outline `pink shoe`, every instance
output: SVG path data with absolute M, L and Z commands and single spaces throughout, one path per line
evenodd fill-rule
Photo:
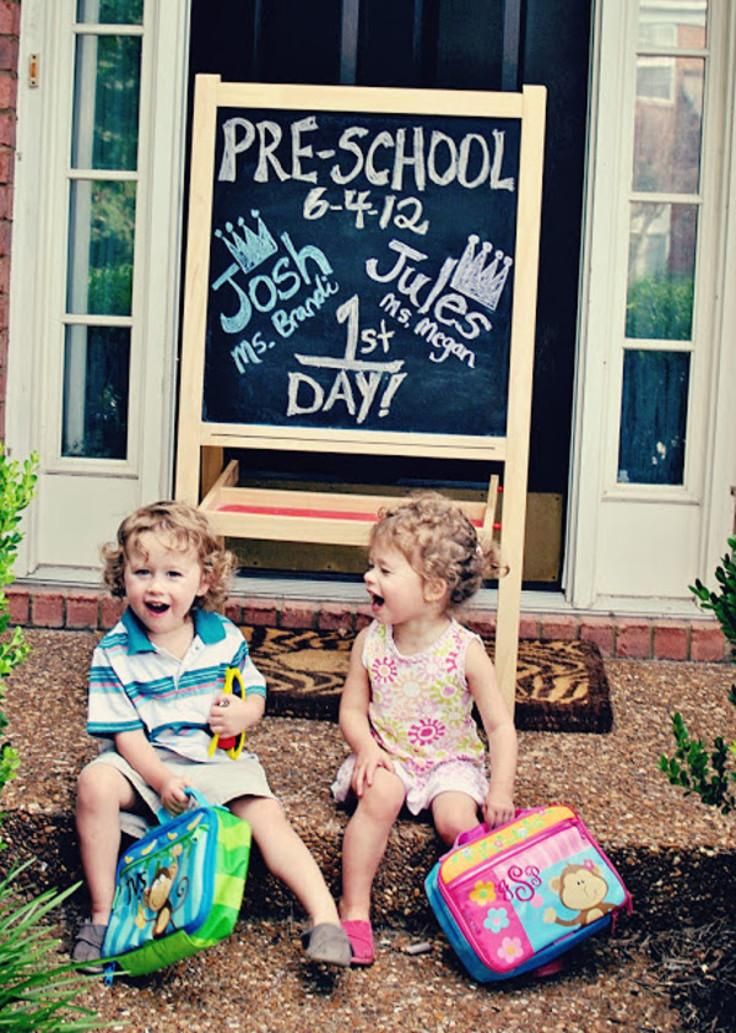
M 548 978 L 556 975 L 565 969 L 565 961 L 558 957 L 535 969 L 531 973 L 534 977 L 541 978 Z
M 352 957 L 351 961 L 352 965 L 369 966 L 375 961 L 375 951 L 372 928 L 369 920 L 342 920 L 341 924 L 349 939 L 352 950 Z

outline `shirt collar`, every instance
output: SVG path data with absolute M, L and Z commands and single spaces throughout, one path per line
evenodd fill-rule
M 195 636 L 199 636 L 204 645 L 209 645 L 222 641 L 225 637 L 225 631 L 222 620 L 216 612 L 195 608 L 192 612 Z M 156 651 L 155 646 L 150 640 L 145 627 L 129 607 L 124 612 L 121 618 L 128 634 L 128 654 Z

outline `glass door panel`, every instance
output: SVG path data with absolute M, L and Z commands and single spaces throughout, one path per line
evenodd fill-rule
M 706 49 L 708 0 L 671 5 L 651 0 L 640 0 L 638 7 L 638 39 L 633 119 L 633 160 L 629 196 L 629 239 L 617 472 L 618 484 L 685 485 L 686 449 L 695 346 L 697 254 L 702 205 L 702 143 L 704 98 L 709 55 Z
M 69 457 L 123 459 L 126 455 L 128 420 L 128 398 L 130 346 L 130 332 L 128 328 L 84 326 L 67 326 L 65 345 L 62 455 Z
M 74 79 L 74 102 L 70 144 L 68 251 L 60 455 L 91 460 L 128 459 L 128 435 L 136 219 L 143 6 L 142 0 L 78 0 L 77 9 Z
M 627 338 L 688 341 L 692 335 L 693 304 L 698 206 L 650 202 L 631 204 L 629 239 L 629 257 L 625 331 Z
M 82 23 L 121 24 L 142 24 L 143 18 L 143 0 L 77 0 L 77 22 Z
M 678 484 L 683 479 L 690 355 L 685 352 L 671 352 L 642 349 L 625 351 L 618 476 L 619 483 Z
M 695 193 L 699 186 L 705 59 L 693 57 L 650 56 L 638 56 L 634 146 L 633 190 L 642 192 Z
M 69 265 L 67 308 L 69 314 L 130 315 L 132 306 L 132 285 L 134 246 L 136 183 L 127 182 L 108 182 L 96 180 L 78 180 L 70 184 Z

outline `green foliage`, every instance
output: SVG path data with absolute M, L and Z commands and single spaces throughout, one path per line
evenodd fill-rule
M 676 748 L 673 756 L 662 755 L 658 764 L 672 785 L 680 786 L 686 795 L 693 793 L 699 795 L 705 804 L 716 807 L 726 815 L 736 808 L 736 741 L 729 744 L 720 736 L 715 738 L 710 751 L 701 739 L 692 738 L 680 713 L 676 712 L 672 717 L 672 727 Z M 716 568 L 715 575 L 720 587 L 717 592 L 710 590 L 699 579 L 690 587 L 701 608 L 714 613 L 731 647 L 732 656 L 736 657 L 736 564 L 734 560 L 736 537 L 731 537 L 727 540 L 731 552 L 723 557 L 722 564 Z M 732 685 L 728 695 L 729 702 L 736 707 L 736 685 Z
M 711 612 L 716 616 L 731 647 L 732 652 L 736 654 L 736 563 L 733 556 L 736 551 L 736 537 L 729 537 L 728 542 L 730 553 L 723 556 L 722 563 L 715 569 L 715 577 L 720 587 L 717 592 L 709 590 L 698 578 L 689 590 L 695 595 L 701 608 Z
M 45 922 L 49 913 L 78 888 L 74 885 L 61 893 L 50 889 L 25 902 L 14 883 L 28 865 L 29 861 L 0 880 L 0 1030 L 9 1033 L 76 1033 L 101 1028 L 94 1013 L 73 1003 L 82 988 L 82 978 L 71 963 L 59 965 L 55 958 L 59 945 Z M 10 619 L 6 588 L 14 579 L 13 568 L 22 535 L 19 528 L 22 513 L 33 497 L 37 478 L 38 457 L 34 454 L 21 463 L 10 459 L 0 441 L 0 703 L 4 696 L 4 680 L 27 656 L 29 650 L 20 627 L 8 634 Z M 7 741 L 0 744 L 0 791 L 15 772 L 19 762 L 17 752 Z M 7 719 L 0 709 L 0 736 L 7 726 Z
M 726 815 L 736 808 L 736 771 L 728 769 L 729 754 L 733 759 L 736 744 L 727 745 L 722 737 L 716 737 L 710 752 L 701 739 L 691 738 L 680 712 L 672 715 L 672 725 L 676 748 L 674 756 L 661 755 L 659 768 L 665 773 L 672 784 L 682 787 L 686 795 L 694 793 L 700 796 L 704 804 L 718 808 Z M 736 692 L 732 687 L 728 699 L 736 706 Z
M 27 902 L 17 902 L 13 884 L 26 866 L 21 866 L 0 882 L 0 1030 L 16 1033 L 76 1033 L 101 1028 L 94 1012 L 73 1003 L 81 987 L 80 977 L 72 964 L 54 965 L 53 960 L 59 945 L 45 924 L 47 915 L 77 889 L 76 885 L 60 893 L 48 890 Z
M 626 337 L 641 339 L 676 340 L 687 340 L 691 337 L 693 305 L 693 278 L 672 279 L 660 276 L 653 276 L 640 279 L 630 284 L 627 295 L 626 318 Z
M 22 512 L 29 504 L 36 488 L 38 457 L 34 454 L 21 463 L 8 458 L 4 446 L 0 441 L 0 704 L 4 697 L 4 679 L 27 657 L 28 647 L 21 628 L 16 627 L 8 637 L 7 633 L 10 621 L 6 587 L 14 581 L 13 569 L 22 535 L 19 529 Z M 18 765 L 18 755 L 9 743 L 0 739 L 0 790 L 13 777 Z M 7 726 L 7 719 L 0 708 L 0 738 Z

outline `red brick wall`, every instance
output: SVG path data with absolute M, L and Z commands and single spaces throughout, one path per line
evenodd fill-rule
M 14 155 L 15 147 L 18 47 L 20 16 L 20 0 L 0 0 L 0 439 L 5 435 L 5 408 L 7 371 L 10 256 L 12 221 Z
M 718 623 L 713 619 L 681 619 L 617 617 L 610 615 L 593 616 L 577 614 L 521 614 L 520 637 L 524 639 L 581 639 L 596 644 L 604 657 L 715 662 L 731 659 L 730 650 Z M 123 604 L 102 590 L 43 586 L 13 586 L 7 590 L 11 621 L 15 624 L 32 628 L 105 631 L 119 619 Z M 225 612 L 237 624 L 299 629 L 336 630 L 344 635 L 354 634 L 370 620 L 368 607 L 326 602 L 254 598 L 234 595 L 228 600 Z M 495 612 L 469 608 L 460 619 L 482 635 L 492 635 L 495 628 Z

